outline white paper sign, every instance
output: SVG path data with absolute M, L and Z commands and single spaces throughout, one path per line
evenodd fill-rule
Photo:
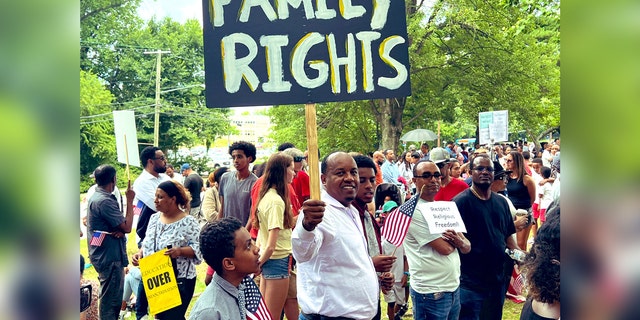
M 118 162 L 125 164 L 127 163 L 127 150 L 128 152 L 128 162 L 130 166 L 140 166 L 138 147 L 137 133 L 135 123 L 134 112 L 129 110 L 123 110 L 121 111 L 113 111 L 114 123 L 114 128 L 116 140 L 117 158 Z M 126 136 L 126 149 L 125 146 L 125 134 Z
M 433 201 L 435 202 L 420 203 L 418 206 L 428 224 L 429 228 L 431 234 L 440 234 L 449 229 L 453 229 L 454 231 L 466 233 L 466 228 L 455 203 L 451 201 Z
M 502 110 L 498 111 L 479 112 L 479 144 L 487 144 L 495 142 L 501 142 L 508 141 L 508 110 Z

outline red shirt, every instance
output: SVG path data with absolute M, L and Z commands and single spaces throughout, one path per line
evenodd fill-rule
M 258 229 L 253 227 L 253 222 L 257 209 L 259 192 L 263 182 L 265 176 L 258 178 L 251 190 L 251 201 L 252 203 L 251 208 L 251 212 L 250 216 L 249 221 L 251 221 L 250 234 L 253 239 L 257 238 Z M 297 198 L 295 190 L 293 188 L 292 184 L 289 184 L 289 196 L 292 208 L 292 214 L 294 217 L 298 215 L 301 205 Z
M 469 187 L 465 182 L 459 179 L 454 178 L 445 186 L 441 188 L 434 198 L 435 201 L 450 201 L 457 195 Z
M 375 163 L 377 171 L 375 178 L 376 180 L 376 185 L 379 185 L 383 183 L 383 176 L 382 171 L 380 167 L 377 162 Z
M 293 179 L 291 185 L 295 191 L 295 193 L 300 204 L 306 200 L 310 198 L 310 179 L 307 173 L 303 171 L 299 171 Z

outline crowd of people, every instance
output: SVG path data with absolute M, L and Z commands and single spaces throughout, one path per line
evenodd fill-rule
M 198 298 L 189 315 L 189 319 L 245 319 L 248 311 L 245 293 L 247 276 L 253 275 L 272 319 L 382 319 L 398 319 L 407 312 L 410 297 L 414 319 L 501 319 L 503 306 L 514 268 L 525 272 L 530 294 L 520 319 L 559 319 L 559 249 L 554 241 L 559 240 L 560 140 L 537 149 L 526 143 L 471 147 L 452 143 L 433 148 L 424 142 L 418 150 L 413 144 L 396 160 L 395 150 L 380 150 L 367 154 L 333 152 L 322 159 L 320 166 L 321 199 L 310 199 L 309 179 L 305 153 L 289 143 L 282 144 L 263 164 L 256 164 L 256 147 L 249 142 L 239 141 L 229 146 L 234 168 L 222 167 L 211 173 L 205 181 L 185 163 L 180 168 L 180 176 L 168 164 L 160 147 L 147 147 L 140 153 L 144 171 L 125 192 L 126 203 L 115 191 L 116 168 L 103 164 L 94 171 L 96 186 L 88 201 L 86 220 L 89 258 L 100 280 L 99 319 L 122 319 L 134 292 L 136 319 L 149 318 L 148 304 L 139 272 L 127 271 L 137 267 L 140 259 L 163 249 L 172 260 L 182 304 L 154 315 L 155 319 L 184 319 L 195 289 L 197 265 L 204 261 L 208 266 L 205 282 L 207 288 Z M 433 201 L 453 201 L 466 227 L 465 233 L 449 229 L 442 233 L 432 233 L 421 209 Z M 388 216 L 398 212 L 410 217 L 404 242 L 395 246 L 383 236 Z M 139 251 L 129 258 L 126 254 L 126 234 L 132 231 L 134 210 L 139 216 L 136 231 Z M 507 253 L 510 249 L 528 253 L 523 262 L 515 262 Z M 381 315 L 381 293 L 387 305 L 387 315 Z

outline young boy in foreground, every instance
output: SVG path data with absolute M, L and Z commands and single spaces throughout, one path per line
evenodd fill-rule
M 189 319 L 200 320 L 245 320 L 247 311 L 244 303 L 239 298 L 241 294 L 241 282 L 248 274 L 259 273 L 258 255 L 259 251 L 258 247 L 253 243 L 249 233 L 237 219 L 228 216 L 223 219 L 207 223 L 202 230 L 200 236 L 200 242 L 201 250 L 204 260 L 216 271 L 211 282 L 197 300 L 190 314 Z

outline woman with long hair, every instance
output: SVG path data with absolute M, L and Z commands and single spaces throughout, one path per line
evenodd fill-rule
M 411 157 L 412 152 L 404 152 L 401 156 L 402 161 L 398 161 L 397 165 L 398 165 L 400 175 L 404 178 L 407 183 L 406 187 L 408 192 L 407 193 L 408 196 L 413 193 L 416 185 L 412 182 L 413 178 L 413 169 L 414 165 L 412 159 L 412 155 Z
M 148 256 L 158 251 L 171 246 L 164 254 L 170 256 L 173 261 L 176 272 L 177 283 L 182 303 L 181 305 L 157 314 L 155 319 L 185 319 L 185 314 L 194 292 L 196 281 L 196 265 L 202 263 L 202 257 L 199 247 L 199 224 L 195 217 L 189 215 L 189 206 L 191 197 L 188 191 L 178 182 L 172 180 L 160 183 L 157 188 L 154 202 L 158 212 L 151 216 L 141 250 L 143 256 Z
M 289 186 L 295 175 L 293 158 L 285 153 L 279 152 L 270 156 L 265 168 L 263 182 L 259 192 L 257 212 L 254 222 L 254 227 L 259 228 L 257 242 L 260 249 L 259 263 L 262 270 L 261 274 L 260 289 L 273 319 L 279 319 L 283 309 L 288 293 L 290 270 L 290 257 L 292 252 L 291 239 L 291 230 L 293 226 L 293 218 L 289 194 Z
M 461 176 L 462 172 L 460 162 L 459 160 L 455 159 L 450 162 L 450 166 L 449 168 L 450 172 L 450 176 L 453 178 L 462 180 Z
M 507 182 L 507 196 L 512 202 L 516 209 L 523 209 L 530 212 L 531 207 L 535 200 L 536 194 L 536 188 L 535 183 L 532 177 L 528 175 L 525 169 L 524 158 L 518 151 L 513 151 L 505 156 L 506 169 L 513 172 L 509 174 Z M 523 228 L 517 231 L 517 244 L 521 249 L 526 251 L 527 247 L 527 240 L 528 240 L 531 227 L 531 221 Z
M 561 300 L 560 289 L 560 208 L 559 202 L 551 205 L 547 217 L 547 222 L 541 226 L 530 251 L 525 258 L 522 268 L 523 273 L 526 275 L 526 283 L 528 288 L 529 296 L 522 310 L 520 320 L 543 319 L 560 319 L 561 310 L 560 305 Z

